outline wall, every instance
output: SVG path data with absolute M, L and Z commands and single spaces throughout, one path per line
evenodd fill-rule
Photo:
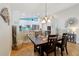
M 16 10 L 11 8 L 12 18 L 12 26 L 16 26 L 17 27 L 16 30 L 16 35 L 17 45 L 22 44 L 23 39 L 22 41 L 23 38 L 23 34 L 19 31 L 19 17 L 21 17 L 21 13 L 20 12 Z
M 11 52 L 12 42 L 12 36 L 11 29 L 11 25 L 8 25 L 8 24 L 4 22 L 3 18 L 0 16 L 0 56 L 9 56 Z M 5 7 L 9 8 L 9 7 L 4 4 L 0 4 L 0 12 L 1 10 L 1 9 Z M 10 8 L 9 10 L 10 13 Z M 10 14 L 9 13 L 9 15 L 10 15 Z M 10 20 L 11 20 L 11 19 L 10 18 Z
M 67 21 L 69 17 L 75 17 L 79 20 L 79 4 L 78 4 L 74 6 L 69 8 L 56 13 L 55 12 L 56 17 L 55 18 L 52 22 L 52 30 L 55 34 L 56 33 L 55 29 L 57 28 L 55 27 L 58 27 L 60 31 L 59 33 L 65 32 L 67 32 L 65 31 L 69 29 L 64 27 L 66 26 L 64 25 L 66 21 Z M 79 24 L 76 25 L 77 28 L 75 32 L 77 35 L 76 42 L 79 43 Z M 78 21 L 78 22 L 79 22 L 79 21 Z

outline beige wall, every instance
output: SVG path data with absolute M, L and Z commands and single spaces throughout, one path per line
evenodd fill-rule
M 0 55 L 5 56 L 6 56 L 10 55 L 12 42 L 11 30 L 11 26 L 10 26 L 6 23 L 4 21 L 0 15 Z

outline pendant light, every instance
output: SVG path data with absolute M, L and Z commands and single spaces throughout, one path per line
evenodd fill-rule
M 46 23 L 51 22 L 50 17 L 48 17 L 47 12 L 47 3 L 45 3 L 45 15 L 42 19 L 42 23 Z

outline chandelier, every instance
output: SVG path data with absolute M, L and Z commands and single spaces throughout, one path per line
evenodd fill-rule
M 47 14 L 47 3 L 45 3 L 45 15 L 46 16 L 42 17 L 42 23 L 50 23 L 51 21 L 51 17 L 52 19 L 51 15 L 50 18 Z

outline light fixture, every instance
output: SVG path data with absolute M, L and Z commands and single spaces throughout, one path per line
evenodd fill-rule
M 50 23 L 51 22 L 51 18 L 47 15 L 47 3 L 45 3 L 45 15 L 46 16 L 42 17 L 42 23 Z
M 71 27 L 72 32 L 75 33 L 76 33 L 77 27 Z
M 46 23 L 46 21 L 44 20 L 42 20 L 42 23 Z
M 51 20 L 50 19 L 47 20 L 50 24 Z

